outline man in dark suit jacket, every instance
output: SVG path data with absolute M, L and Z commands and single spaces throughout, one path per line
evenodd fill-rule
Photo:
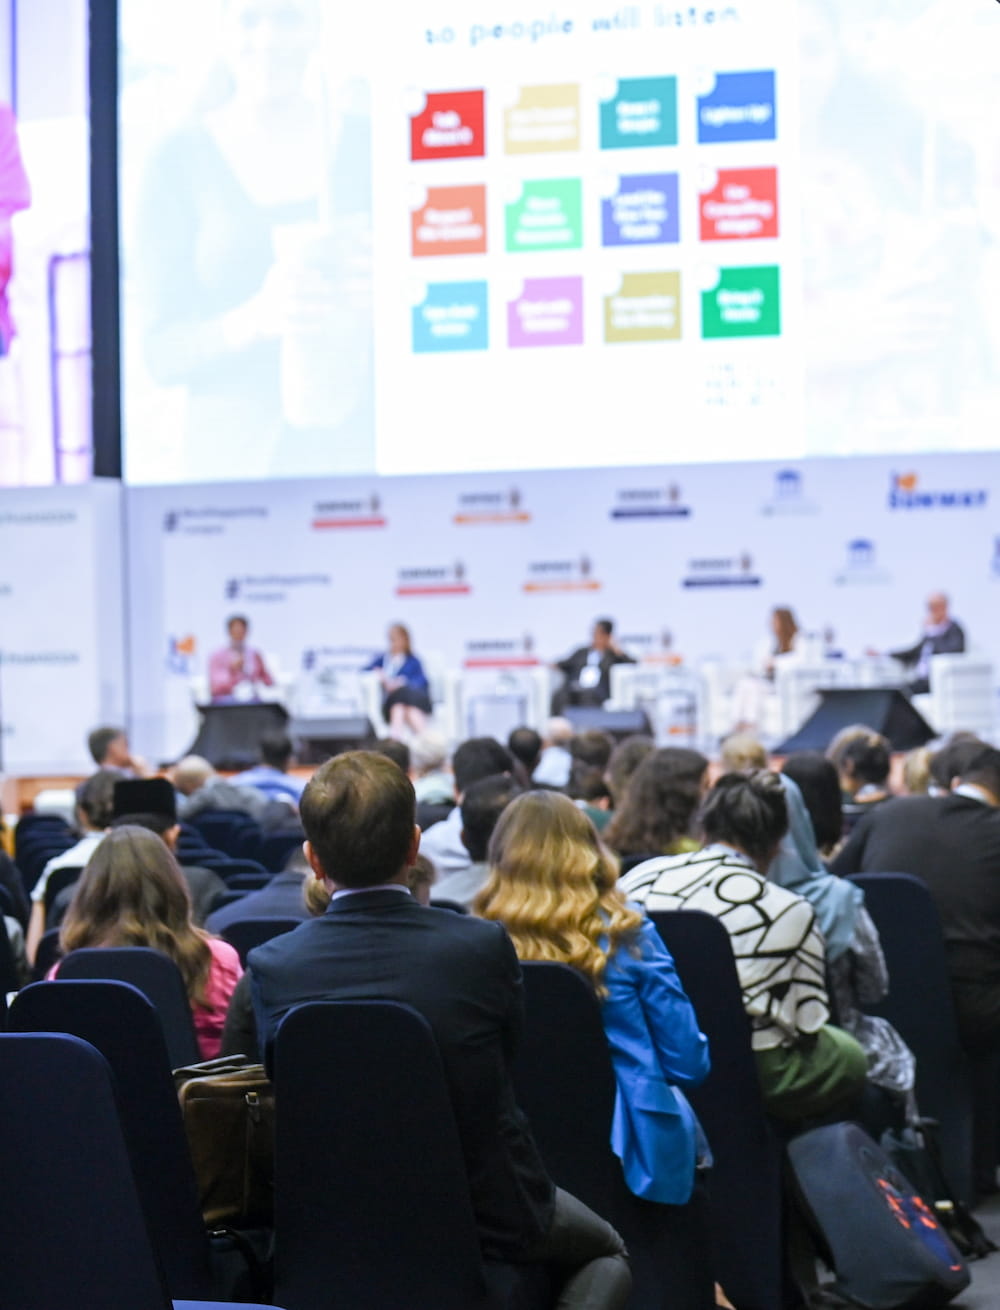
M 484 1255 L 495 1260 L 553 1262 L 566 1280 L 559 1307 L 624 1307 L 632 1282 L 621 1238 L 601 1218 L 552 1185 L 513 1093 L 511 1065 L 522 1021 L 521 971 L 512 944 L 500 925 L 418 905 L 404 884 L 420 847 L 412 783 L 394 763 L 372 752 L 355 752 L 333 758 L 318 771 L 304 792 L 300 811 L 307 836 L 306 855 L 314 872 L 333 892 L 326 914 L 250 952 L 248 965 L 257 1029 L 266 1060 L 280 1020 L 298 1003 L 319 999 L 395 1001 L 413 1006 L 430 1024 L 440 1050 L 467 1169 L 472 1201 Z
M 614 640 L 614 625 L 611 619 L 603 618 L 595 622 L 590 645 L 578 649 L 565 659 L 556 663 L 555 667 L 565 673 L 566 683 L 553 697 L 552 713 L 559 716 L 569 706 L 600 707 L 611 696 L 610 671 L 615 664 L 636 662 L 624 653 Z
M 214 911 L 209 917 L 205 926 L 209 932 L 220 935 L 230 924 L 252 918 L 285 918 L 305 920 L 309 917 L 303 894 L 307 873 L 300 866 L 277 874 L 266 886 Z
M 892 657 L 898 660 L 913 672 L 913 678 L 909 685 L 910 694 L 926 694 L 930 689 L 929 675 L 931 659 L 934 655 L 964 653 L 966 646 L 965 633 L 961 626 L 949 615 L 949 598 L 943 593 L 937 592 L 930 595 L 927 600 L 927 617 L 922 635 L 913 646 L 891 652 Z

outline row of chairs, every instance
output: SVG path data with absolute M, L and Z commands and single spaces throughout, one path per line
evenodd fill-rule
M 234 860 L 250 861 L 267 870 L 276 871 L 284 868 L 288 858 L 302 841 L 302 834 L 299 827 L 265 833 L 254 819 L 242 812 L 214 810 L 200 813 L 183 826 L 188 834 L 193 829 L 210 847 Z

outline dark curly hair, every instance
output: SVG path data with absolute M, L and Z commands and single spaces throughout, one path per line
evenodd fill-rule
M 698 752 L 683 748 L 666 748 L 653 751 L 639 766 L 629 782 L 624 799 L 604 835 L 607 844 L 621 855 L 669 853 L 678 840 L 691 835 L 691 825 L 699 804 L 708 760 Z

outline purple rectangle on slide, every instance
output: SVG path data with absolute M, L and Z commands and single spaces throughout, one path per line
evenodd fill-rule
M 583 343 L 583 279 L 579 277 L 525 278 L 521 294 L 517 299 L 508 303 L 508 343 L 511 348 L 578 345 Z
M 617 194 L 602 201 L 602 244 L 606 247 L 628 245 L 675 243 L 679 240 L 678 177 L 676 173 L 623 176 L 619 178 Z

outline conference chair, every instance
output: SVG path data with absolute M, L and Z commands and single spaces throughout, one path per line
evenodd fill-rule
M 72 836 L 70 827 L 60 815 L 29 812 L 18 819 L 14 832 L 15 862 L 23 844 L 29 836 L 36 835 L 44 831 L 51 835 L 55 833 Z
M 974 732 L 986 740 L 991 740 L 996 721 L 996 686 L 994 665 L 988 655 L 967 652 L 937 655 L 931 657 L 929 671 L 929 694 L 912 697 L 913 704 L 941 736 L 961 730 Z
M 171 1294 L 177 1297 L 206 1297 L 213 1291 L 208 1239 L 200 1212 L 198 1194 L 160 1018 L 148 999 L 133 985 L 119 981 L 57 981 L 32 984 L 19 993 L 9 1015 L 10 1031 L 67 1033 L 93 1045 L 106 1060 L 114 1076 L 121 1126 L 146 1224 Z
M 0 1006 L 2 1006 L 3 1000 L 7 993 L 15 991 L 20 987 L 22 981 L 17 968 L 14 953 L 4 921 L 0 917 Z
M 752 1051 L 751 1027 L 744 1006 L 730 940 L 724 926 L 715 918 L 698 910 L 657 912 L 649 915 L 673 958 L 679 976 L 709 1043 L 712 1070 L 703 1084 L 685 1092 L 709 1138 L 714 1160 L 710 1186 L 717 1275 L 732 1301 L 743 1310 L 771 1310 L 792 1295 L 786 1275 L 783 1230 L 782 1147 L 766 1116 Z
M 259 840 L 260 828 L 248 814 L 241 811 L 210 810 L 198 814 L 189 821 L 209 846 L 235 859 L 245 857 L 243 846 L 244 839 L 256 835 Z
M 261 837 L 259 853 L 257 857 L 265 869 L 274 872 L 283 871 L 291 854 L 300 849 L 305 837 L 300 829 L 286 831 L 277 831 L 265 834 Z
M 246 858 L 231 858 L 212 866 L 229 885 L 239 886 L 243 884 L 233 882 L 234 879 L 251 877 L 258 880 L 254 889 L 266 885 L 274 875 L 257 861 Z
M 78 881 L 83 871 L 83 866 L 63 866 L 52 871 L 46 883 L 44 901 L 45 913 L 47 918 L 57 897 L 66 887 L 70 887 Z
M 598 1002 L 589 984 L 578 972 L 560 964 L 527 963 L 523 966 L 526 1006 L 525 1028 L 514 1069 L 517 1102 L 526 1114 L 552 1180 L 611 1222 L 624 1238 L 630 1254 L 634 1284 L 629 1310 L 704 1310 L 714 1304 L 711 1238 L 704 1199 L 698 1192 L 687 1206 L 662 1205 L 638 1199 L 627 1189 L 620 1162 L 609 1146 L 616 1086 Z
M 0 1229 L 8 1238 L 0 1244 L 0 1282 L 3 1304 L 19 1310 L 46 1310 L 74 1306 L 102 1310 L 223 1310 L 220 1304 L 203 1300 L 172 1300 L 151 1245 L 119 1119 L 113 1076 L 104 1057 L 91 1045 L 69 1034 L 0 1033 L 0 1063 L 5 1075 L 0 1081 Z
M 272 918 L 249 918 L 232 922 L 222 930 L 221 936 L 236 949 L 240 957 L 241 964 L 245 967 L 248 953 L 256 947 L 273 938 L 293 930 L 301 925 L 302 919 L 287 917 L 276 917 Z
M 936 906 L 924 882 L 912 876 L 894 873 L 859 874 L 851 878 L 865 893 L 865 904 L 879 932 L 890 981 L 889 995 L 870 1011 L 889 1020 L 916 1056 L 916 1099 L 921 1113 L 939 1122 L 940 1143 L 950 1183 L 959 1198 L 972 1203 L 974 1190 L 972 1170 L 973 1112 L 968 1062 L 960 1043 L 951 992 L 943 934 Z
M 434 908 L 447 910 L 462 915 L 469 915 L 469 910 L 465 905 L 449 899 L 434 899 L 432 898 L 429 905 Z
M 59 965 L 59 978 L 66 980 L 90 979 L 123 981 L 134 985 L 153 1005 L 160 1016 L 171 1068 L 178 1068 L 197 1063 L 201 1058 L 196 1040 L 190 1004 L 181 974 L 175 963 L 161 952 L 146 947 L 125 947 L 121 948 L 88 948 L 70 952 Z
M 44 831 L 26 838 L 20 846 L 16 861 L 22 876 L 25 892 L 30 893 L 49 860 L 63 853 L 74 845 L 76 840 L 68 830 L 63 832 L 55 831 L 49 833 Z
M 57 963 L 61 956 L 60 937 L 60 930 L 56 928 L 45 932 L 39 943 L 31 973 L 32 981 L 39 981 L 44 979 L 53 966 Z
M 410 1007 L 384 1002 L 319 1002 L 295 1007 L 279 1025 L 274 1048 L 276 1103 L 275 1201 L 275 1295 L 287 1310 L 309 1310 L 332 1304 L 330 1288 L 342 1288 L 349 1310 L 478 1310 L 528 1304 L 516 1298 L 526 1282 L 506 1266 L 483 1265 L 469 1194 L 465 1168 L 439 1053 L 428 1023 Z M 527 1270 L 527 1287 L 545 1293 L 529 1303 L 546 1305 L 548 1286 L 537 1270 Z

